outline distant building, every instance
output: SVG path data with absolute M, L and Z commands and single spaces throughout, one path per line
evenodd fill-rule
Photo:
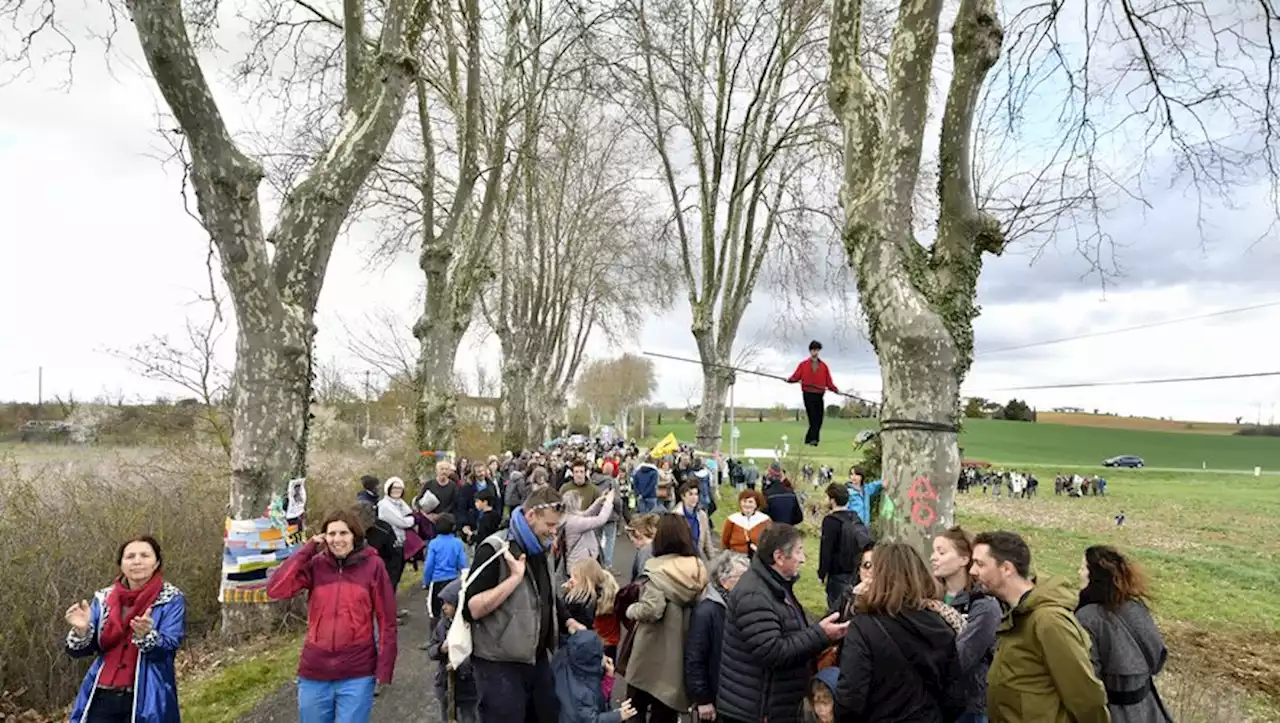
M 1084 408 L 1072 407 L 1055 407 L 1052 411 L 1056 413 L 1069 414 L 1081 414 L 1085 412 Z

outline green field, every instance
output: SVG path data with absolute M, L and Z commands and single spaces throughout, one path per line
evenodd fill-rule
M 1037 574 L 1075 577 L 1084 549 L 1093 544 L 1113 544 L 1135 557 L 1147 570 L 1155 592 L 1153 607 L 1170 649 L 1174 680 L 1180 687 L 1177 720 L 1228 721 L 1280 721 L 1280 482 L 1273 477 L 1193 471 L 1175 472 L 1149 470 L 1111 470 L 1107 496 L 1076 499 L 1053 496 L 1051 486 L 1032 500 L 984 497 L 976 491 L 958 497 L 957 520 L 971 531 L 1006 529 L 1021 533 L 1031 545 Z M 825 608 L 825 594 L 816 577 L 817 517 L 807 510 L 804 530 L 809 561 L 796 586 L 797 595 L 810 613 L 818 614 Z M 1216 701 L 1199 694 L 1205 675 L 1223 683 L 1217 690 L 1235 692 Z M 720 519 L 732 509 L 733 490 L 722 488 Z M 816 487 L 805 490 L 811 502 L 822 497 Z M 1114 515 L 1123 510 L 1128 520 L 1117 528 Z M 815 456 L 814 463 L 836 463 L 836 458 Z M 792 477 L 797 477 L 794 460 L 784 463 Z
M 1257 465 L 1268 471 L 1280 471 L 1280 438 L 1168 432 L 972 419 L 964 422 L 960 442 L 966 458 L 986 460 L 1004 464 L 1098 466 L 1104 458 L 1125 454 L 1142 456 L 1148 467 L 1169 469 L 1252 470 Z M 802 445 L 807 425 L 802 421 L 739 421 L 739 448 L 779 446 L 782 434 L 788 436 L 793 456 L 805 455 L 835 459 L 845 461 L 852 459 L 852 441 L 859 430 L 873 428 L 874 420 L 828 419 L 824 426 L 822 444 L 814 451 Z M 681 441 L 694 441 L 693 423 L 682 422 L 652 425 L 651 434 L 655 439 L 673 431 Z M 726 450 L 730 431 L 726 424 L 723 432 Z

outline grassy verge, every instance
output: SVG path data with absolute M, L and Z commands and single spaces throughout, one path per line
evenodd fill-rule
M 183 666 L 188 672 L 183 676 L 179 687 L 181 712 L 184 718 L 199 723 L 233 723 L 295 677 L 304 637 L 302 633 L 286 633 L 256 641 L 240 650 L 209 650 L 204 654 L 197 650 L 191 653 Z M 420 577 L 409 567 L 400 581 L 399 592 L 403 593 L 419 583 Z
M 250 649 L 216 666 L 213 670 L 193 671 L 179 686 L 181 713 L 185 719 L 202 723 L 233 723 L 264 699 L 284 685 L 295 676 L 301 649 L 302 636 L 297 634 L 279 636 L 260 641 Z

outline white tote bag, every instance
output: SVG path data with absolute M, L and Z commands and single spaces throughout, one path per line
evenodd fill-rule
M 445 640 L 445 646 L 450 666 L 456 670 L 471 657 L 473 649 L 471 625 L 463 616 L 463 611 L 466 604 L 466 589 L 472 578 L 477 575 L 496 560 L 502 559 L 509 546 L 505 541 L 502 546 L 472 574 L 470 570 L 464 570 L 460 576 L 463 582 L 459 591 L 458 604 L 450 627 Z

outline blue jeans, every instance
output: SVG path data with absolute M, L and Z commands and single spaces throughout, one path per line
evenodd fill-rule
M 654 513 L 662 513 L 666 511 L 657 498 L 639 498 L 637 506 L 637 514 Z
M 618 523 L 615 521 L 609 521 L 601 529 L 600 545 L 602 561 L 605 570 L 609 570 L 612 568 Z
M 368 723 L 372 711 L 376 681 L 374 676 L 333 681 L 316 681 L 298 677 L 299 723 Z
M 987 723 L 988 719 L 985 714 L 966 712 L 956 719 L 956 723 Z

